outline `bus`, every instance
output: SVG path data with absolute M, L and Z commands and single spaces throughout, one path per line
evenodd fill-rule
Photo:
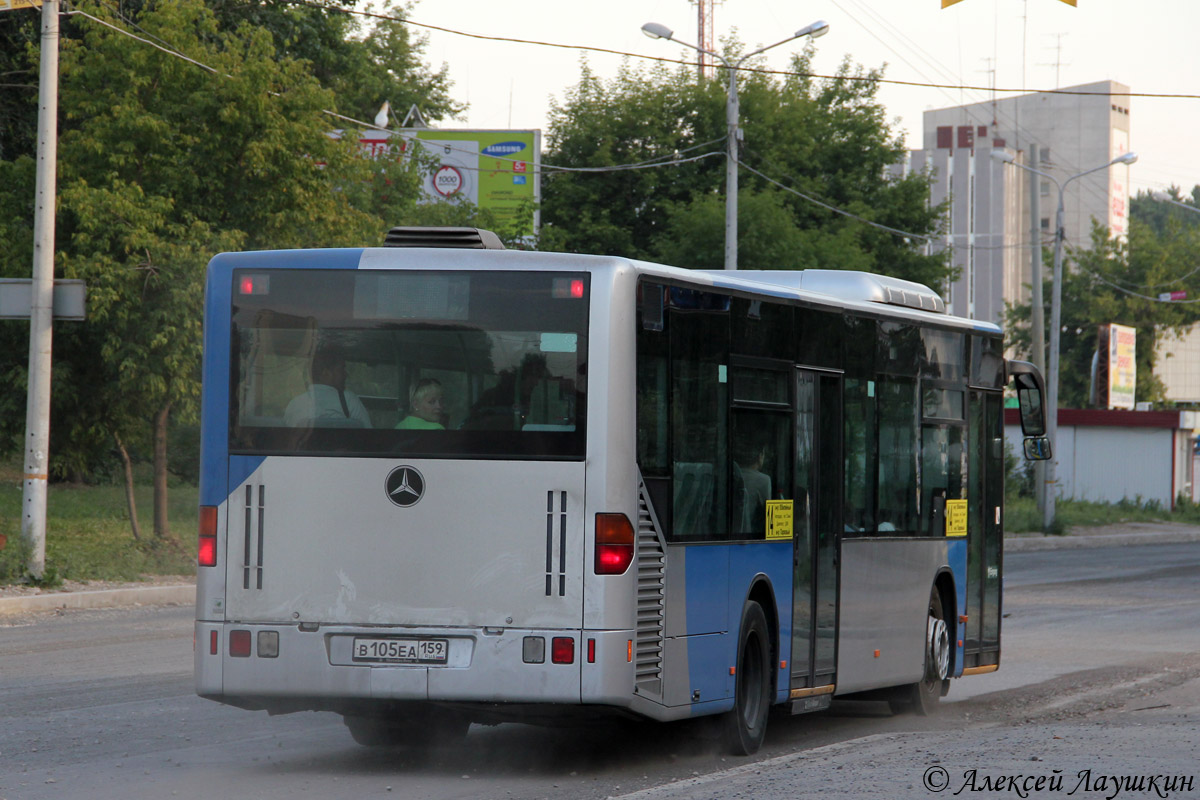
M 732 753 L 753 754 L 761 744 L 772 705 L 797 714 L 826 708 L 834 696 L 872 697 L 928 714 L 956 678 L 995 670 L 1000 663 L 1005 391 L 1010 382 L 1019 401 L 1027 459 L 1047 458 L 1041 376 L 1031 364 L 1005 359 L 1001 330 L 992 324 L 949 316 L 938 294 L 921 285 L 866 273 L 822 270 L 741 272 L 691 270 L 614 257 L 507 250 L 487 230 L 396 228 L 381 247 L 226 253 L 213 257 L 206 278 L 195 674 L 199 696 L 271 714 L 320 709 L 341 714 L 355 741 L 372 746 L 454 741 L 472 724 L 513 720 L 543 724 L 607 714 L 662 721 L 713 715 Z

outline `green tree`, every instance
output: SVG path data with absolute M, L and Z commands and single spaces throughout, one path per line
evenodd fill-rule
M 1171 187 L 1167 194 L 1175 200 L 1191 206 L 1194 210 L 1187 210 L 1171 203 L 1158 200 L 1150 192 L 1140 191 L 1130 199 L 1130 216 L 1153 229 L 1160 234 L 1165 234 L 1172 224 L 1188 227 L 1200 227 L 1200 185 L 1196 185 L 1189 196 L 1184 196 L 1178 187 Z
M 427 121 L 443 120 L 460 114 L 466 107 L 451 98 L 447 65 L 434 71 L 420 59 L 428 44 L 427 37 L 414 35 L 411 27 L 400 21 L 409 16 L 410 6 L 385 3 L 365 25 L 362 18 L 341 9 L 358 5 L 353 1 L 302 5 L 286 0 L 247 3 L 243 0 L 207 0 L 222 27 L 231 30 L 244 23 L 269 31 L 277 52 L 308 63 L 315 78 L 334 94 L 337 111 L 353 118 L 371 121 L 385 99 L 401 118 L 413 104 L 419 106 Z
M 1092 362 L 1097 345 L 1098 326 L 1113 323 L 1136 327 L 1137 401 L 1164 402 L 1164 386 L 1154 373 L 1157 343 L 1167 332 L 1179 333 L 1200 319 L 1200 305 L 1196 301 L 1197 272 L 1200 268 L 1200 229 L 1173 224 L 1161 234 L 1134 216 L 1127 239 L 1112 238 L 1105 227 L 1093 226 L 1091 249 L 1069 249 L 1064 261 L 1059 404 L 1062 408 L 1084 408 L 1090 406 Z M 1008 311 L 1010 343 L 1020 352 L 1029 353 L 1030 305 L 1021 305 Z M 1159 294 L 1191 288 L 1188 302 L 1163 302 Z M 1044 297 L 1051 297 L 1051 281 L 1046 279 Z
M 940 230 L 942 209 L 929 207 L 926 176 L 892 177 L 889 167 L 904 160 L 903 143 L 887 126 L 884 109 L 875 98 L 877 74 L 843 64 L 837 78 L 818 82 L 803 76 L 810 69 L 807 54 L 794 57 L 791 74 L 782 78 L 751 70 L 738 76 L 744 144 L 741 149 L 739 205 L 739 265 L 743 268 L 838 268 L 867 270 L 940 286 L 951 276 L 945 255 L 925 256 L 921 239 L 910 240 L 830 210 L 799 193 L 877 224 L 924 236 Z M 603 82 L 584 65 L 581 79 L 551 111 L 545 162 L 568 167 L 613 167 L 663 161 L 670 166 L 596 172 L 550 172 L 544 184 L 542 247 L 563 249 L 657 259 L 693 267 L 718 268 L 723 265 L 726 75 L 697 82 L 694 68 L 623 67 L 615 79 Z
M 40 35 L 40 13 L 35 9 L 24 9 L 0 14 L 0 160 L 13 158 L 19 154 L 32 151 L 36 137 L 38 76 L 37 62 L 29 59 L 30 50 L 38 43 Z
M 246 23 L 226 31 L 200 0 L 176 0 L 142 6 L 135 18 L 140 33 L 211 68 L 207 70 L 97 24 L 81 24 L 84 36 L 63 41 L 60 97 L 65 123 L 59 146 L 58 276 L 88 281 L 88 322 L 56 325 L 51 467 L 59 473 L 89 466 L 98 447 L 149 448 L 153 451 L 155 535 L 166 539 L 167 436 L 170 419 L 193 420 L 197 412 L 203 272 L 209 256 L 224 249 L 360 245 L 379 241 L 386 226 L 381 217 L 396 219 L 413 207 L 420 181 L 412 162 L 360 159 L 355 141 L 330 139 L 332 96 L 311 74 L 306 63 L 277 53 L 270 33 Z M 25 156 L 1 165 L 0 227 L 15 242 L 31 241 L 33 159 Z M 3 372 L 21 380 L 4 393 L 3 410 L 23 409 L 0 420 L 8 442 L 18 441 L 23 418 L 25 344 L 9 348 Z M 3 275 L 27 276 L 31 257 L 27 251 L 0 254 Z M 121 27 L 104 5 L 80 7 Z M 1 334 L 16 342 L 27 342 L 27 326 L 21 332 L 7 327 Z

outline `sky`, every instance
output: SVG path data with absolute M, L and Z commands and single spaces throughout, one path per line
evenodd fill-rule
M 777 42 L 817 19 L 829 22 L 829 33 L 816 41 L 815 72 L 833 75 L 845 57 L 870 69 L 886 65 L 886 79 L 985 89 L 941 88 L 883 85 L 878 93 L 897 134 L 903 134 L 910 148 L 922 146 L 922 111 L 991 99 L 990 88 L 1044 90 L 1112 79 L 1128 85 L 1133 93 L 1200 95 L 1200 0 L 1079 0 L 1076 8 L 1057 0 L 965 0 L 944 10 L 939 0 L 725 0 L 713 7 L 715 41 L 732 32 L 753 48 Z M 581 58 L 601 77 L 615 76 L 623 56 L 577 50 L 581 45 L 640 55 L 693 59 L 696 54 L 672 42 L 648 39 L 639 29 L 652 20 L 673 29 L 679 41 L 698 42 L 695 4 L 680 0 L 418 0 L 409 15 L 413 21 L 463 32 L 546 42 L 567 47 L 487 41 L 442 31 L 417 28 L 428 38 L 424 58 L 432 66 L 448 65 L 454 99 L 470 104 L 464 119 L 441 123 L 438 127 L 546 130 L 552 97 L 561 101 L 580 78 Z M 1137 97 L 1129 98 L 1132 149 L 1140 156 L 1129 175 L 1134 192 L 1200 185 L 1200 99 Z M 793 42 L 766 53 L 770 69 L 783 69 L 802 42 Z M 997 98 L 1020 93 L 996 91 Z

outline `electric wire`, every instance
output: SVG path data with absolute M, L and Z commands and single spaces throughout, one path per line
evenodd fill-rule
M 571 44 L 473 33 L 420 22 L 412 19 L 315 2 L 315 0 L 288 0 L 293 4 L 396 22 L 449 34 L 483 40 L 585 51 L 693 67 L 701 66 L 697 60 L 671 58 L 587 45 Z M 1040 89 L 972 86 L 956 84 L 888 79 L 873 75 L 830 75 L 790 70 L 779 70 L 750 66 L 740 66 L 733 68 L 739 71 L 771 75 L 841 81 L 874 82 L 913 87 L 1011 93 L 1036 93 L 1095 96 L 1102 93 L 1058 89 Z M 1103 93 L 1109 96 L 1175 99 L 1200 99 L 1200 94 L 1130 92 Z

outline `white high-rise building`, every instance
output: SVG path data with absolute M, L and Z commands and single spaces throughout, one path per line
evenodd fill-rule
M 1052 181 L 991 158 L 992 149 L 1005 149 L 1023 163 L 1055 176 L 1060 181 L 1106 163 L 1130 149 L 1129 87 L 1112 81 L 1102 82 L 930 111 L 924 113 L 924 148 L 910 153 L 910 169 L 933 172 L 932 203 L 950 200 L 949 225 L 944 245 L 953 248 L 953 262 L 961 274 L 949 290 L 948 305 L 953 313 L 1002 324 L 1005 303 L 1028 303 L 1032 255 L 1036 248 L 1052 245 L 1059 192 Z M 1093 220 L 1108 227 L 1114 236 L 1128 231 L 1129 167 L 1121 165 L 1071 181 L 1064 196 L 1064 240 L 1068 247 L 1090 247 Z M 1036 201 L 1036 240 L 1031 212 Z

